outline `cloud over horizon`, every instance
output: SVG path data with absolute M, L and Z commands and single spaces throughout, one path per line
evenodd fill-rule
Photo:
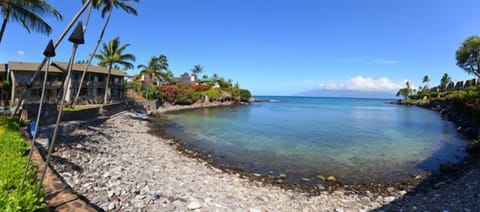
M 387 78 L 383 77 L 376 79 L 369 77 L 357 76 L 347 80 L 343 82 L 330 82 L 314 83 L 314 87 L 318 89 L 335 90 L 348 90 L 371 91 L 382 91 L 395 92 L 401 88 L 405 86 L 405 81 L 399 82 L 394 82 Z
M 25 52 L 21 50 L 18 50 L 17 53 L 18 55 L 23 56 L 25 55 Z

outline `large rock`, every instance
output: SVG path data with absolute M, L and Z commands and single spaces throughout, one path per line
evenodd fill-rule
M 471 153 L 469 154 L 479 155 L 480 153 L 480 143 L 472 143 L 474 142 L 467 144 L 466 147 L 466 152 Z

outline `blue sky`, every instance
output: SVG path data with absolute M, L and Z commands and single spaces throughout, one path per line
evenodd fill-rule
M 455 52 L 464 39 L 480 32 L 480 2 L 475 0 L 452 1 L 448 0 L 405 0 L 401 1 L 385 0 L 339 0 L 335 1 L 277 0 L 143 0 L 135 5 L 140 15 L 136 17 L 119 10 L 115 11 L 105 36 L 106 41 L 120 35 L 121 42 L 131 44 L 127 51 L 137 56 L 136 64 L 145 64 L 153 56 L 164 54 L 168 57 L 171 69 L 176 75 L 188 71 L 196 64 L 204 65 L 206 74 L 216 73 L 239 82 L 242 87 L 249 88 L 254 95 L 290 95 L 313 89 L 387 90 L 393 92 L 407 80 L 418 86 L 425 74 L 429 75 L 433 85 L 438 83 L 442 74 L 448 72 L 455 81 L 471 78 L 455 65 Z M 54 30 L 50 37 L 33 33 L 29 34 L 18 24 L 10 22 L 7 27 L 4 39 L 0 45 L 0 62 L 13 61 L 41 61 L 43 48 L 50 38 L 55 40 L 81 5 L 81 1 L 47 0 L 65 16 L 62 22 L 47 18 Z M 104 21 L 96 11 L 86 35 L 86 44 L 79 47 L 76 60 L 85 59 L 93 48 Z M 56 60 L 68 61 L 72 45 L 65 41 L 58 47 Z M 137 73 L 131 69 L 130 74 Z

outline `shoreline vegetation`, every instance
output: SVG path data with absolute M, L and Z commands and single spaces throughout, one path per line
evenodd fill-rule
M 13 119 L 9 119 L 0 115 L 0 199 L 0 211 L 29 211 L 44 210 L 46 207 L 43 197 L 43 190 L 38 196 L 36 193 L 39 183 L 34 180 L 36 167 L 29 167 L 26 178 L 26 181 L 22 191 L 21 187 L 25 164 L 27 160 L 28 150 L 29 148 L 27 143 L 22 137 L 19 131 L 20 127 L 20 121 Z

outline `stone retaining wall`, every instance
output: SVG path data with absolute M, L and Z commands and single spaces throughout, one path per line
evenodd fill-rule
M 84 109 L 79 111 L 65 112 L 64 110 L 62 117 L 61 122 L 74 121 L 84 121 L 98 118 L 100 113 L 100 107 L 93 107 L 95 108 Z M 44 104 L 42 110 L 39 126 L 45 126 L 55 124 L 58 113 L 57 106 L 56 104 Z M 123 102 L 111 104 L 104 106 L 104 115 L 109 116 L 113 115 L 122 111 L 135 107 L 135 103 L 131 101 L 125 101 Z M 29 104 L 25 106 L 29 120 L 35 120 L 37 116 L 38 108 L 39 104 Z

